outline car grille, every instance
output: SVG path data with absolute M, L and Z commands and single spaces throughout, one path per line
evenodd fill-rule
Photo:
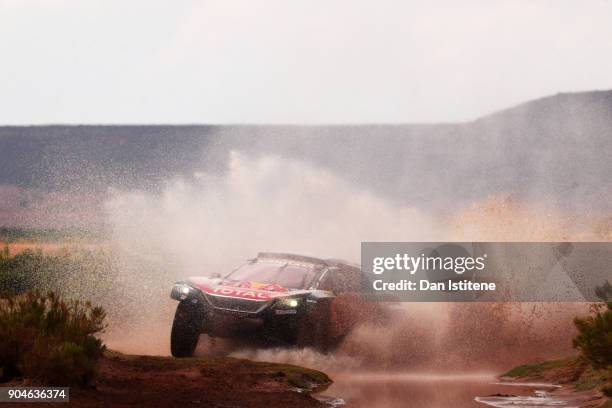
M 256 301 L 252 300 L 244 299 L 240 299 L 220 296 L 208 295 L 207 294 L 207 298 L 210 304 L 215 308 L 237 312 L 254 313 L 258 312 L 263 309 L 267 306 L 269 302 Z

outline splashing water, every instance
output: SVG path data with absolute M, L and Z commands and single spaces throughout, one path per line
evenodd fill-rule
M 140 354 L 168 354 L 170 326 L 175 305 L 167 296 L 173 281 L 188 276 L 227 272 L 258 252 L 267 250 L 292 252 L 359 261 L 360 241 L 438 241 L 461 240 L 531 240 L 594 239 L 594 233 L 572 215 L 565 214 L 543 203 L 529 205 L 515 202 L 511 195 L 490 197 L 479 203 L 454 213 L 435 212 L 402 205 L 361 189 L 330 172 L 308 163 L 276 156 L 251 157 L 232 151 L 226 173 L 221 175 L 197 174 L 190 180 L 171 180 L 159 194 L 136 191 L 113 191 L 105 205 L 108 221 L 112 227 L 112 242 L 118 257 L 119 272 L 114 291 L 108 299 L 121 313 L 112 316 L 107 341 L 109 347 Z M 235 355 L 258 359 L 299 363 L 319 368 L 329 364 L 351 367 L 383 360 L 383 366 L 394 363 L 409 364 L 431 362 L 431 356 L 442 354 L 440 348 L 449 347 L 440 341 L 449 325 L 447 304 L 404 304 L 395 308 L 393 323 L 385 327 L 363 325 L 355 330 L 331 359 L 310 350 L 240 350 Z M 513 317 L 518 331 L 522 326 L 522 312 L 518 306 Z M 569 305 L 566 310 L 568 327 L 576 307 Z M 403 359 L 384 350 L 399 350 L 406 352 Z M 567 351 L 567 339 L 559 339 L 560 350 Z M 564 311 L 557 306 L 557 317 Z

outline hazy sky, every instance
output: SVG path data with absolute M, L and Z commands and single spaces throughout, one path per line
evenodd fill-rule
M 531 99 L 558 92 L 612 88 L 612 1 L 534 1 L 455 0 L 443 1 L 273 0 L 163 1 L 65 0 L 0 0 L 0 124 L 79 123 L 312 123 L 421 122 L 466 120 Z

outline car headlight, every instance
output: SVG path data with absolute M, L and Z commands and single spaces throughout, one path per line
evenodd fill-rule
M 291 309 L 297 308 L 300 304 L 300 300 L 295 298 L 283 298 L 278 301 L 277 307 Z
M 171 296 L 173 299 L 181 301 L 186 299 L 192 294 L 193 288 L 186 284 L 182 283 L 176 283 L 173 288 L 171 292 Z

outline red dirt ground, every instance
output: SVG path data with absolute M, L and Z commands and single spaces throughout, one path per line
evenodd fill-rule
M 319 384 L 328 385 L 332 381 L 323 373 L 290 365 L 269 363 L 254 362 L 247 360 L 223 357 L 176 359 L 168 357 L 131 356 L 110 352 L 101 360 L 99 377 L 91 389 L 70 388 L 70 403 L 45 403 L 44 406 L 115 407 L 141 406 L 172 407 L 197 406 L 214 408 L 255 407 L 320 407 L 326 405 L 311 397 L 308 392 L 296 392 L 297 387 Z M 39 403 L 28 404 L 20 403 L 2 405 L 19 407 L 32 406 L 40 407 Z

